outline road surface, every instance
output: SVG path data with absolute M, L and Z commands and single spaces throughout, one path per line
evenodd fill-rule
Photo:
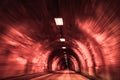
M 30 80 L 91 80 L 81 75 L 75 73 L 74 71 L 65 70 L 63 71 L 58 71 L 54 73 L 51 73 L 47 74 L 37 77 L 36 77 Z

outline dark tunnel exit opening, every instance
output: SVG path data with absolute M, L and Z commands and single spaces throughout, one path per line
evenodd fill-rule
M 74 70 L 76 70 L 75 67 L 76 66 L 79 68 L 77 72 L 81 72 L 81 63 L 78 57 L 75 52 L 71 49 L 63 49 L 65 50 L 61 49 L 57 49 L 53 50 L 49 56 L 47 64 L 48 64 L 47 69 L 49 71 L 53 71 L 53 66 L 51 66 L 56 64 L 55 68 L 56 67 L 55 69 L 57 70 L 61 70 L 68 69 L 76 71 Z M 75 59 L 77 63 L 77 65 L 72 59 L 72 57 L 75 58 Z M 67 59 L 65 59 L 65 55 L 67 55 Z M 56 60 L 57 62 L 55 62 Z M 58 61 L 57 60 L 58 58 Z
M 73 63 L 69 57 L 67 60 L 65 58 L 61 58 L 61 59 L 58 63 L 57 65 L 60 66 L 60 70 L 67 70 L 65 69 L 74 70 L 75 68 L 75 67 Z

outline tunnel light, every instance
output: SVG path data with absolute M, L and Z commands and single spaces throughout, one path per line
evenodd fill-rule
M 62 49 L 66 49 L 66 47 L 62 47 Z
M 60 38 L 61 43 L 62 42 L 65 42 L 65 38 Z
M 65 51 L 64 53 L 66 53 Z
M 64 57 L 67 57 L 67 54 L 64 54 Z
M 56 25 L 61 26 L 59 25 L 63 25 L 63 19 L 61 18 L 54 18 Z

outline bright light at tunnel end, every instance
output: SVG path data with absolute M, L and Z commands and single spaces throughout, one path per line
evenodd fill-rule
M 54 18 L 56 25 L 61 26 L 59 25 L 63 25 L 63 19 L 61 18 Z

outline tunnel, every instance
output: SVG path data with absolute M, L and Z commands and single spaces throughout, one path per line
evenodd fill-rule
M 120 80 L 120 23 L 120 11 L 119 0 L 0 0 L 0 80 Z

